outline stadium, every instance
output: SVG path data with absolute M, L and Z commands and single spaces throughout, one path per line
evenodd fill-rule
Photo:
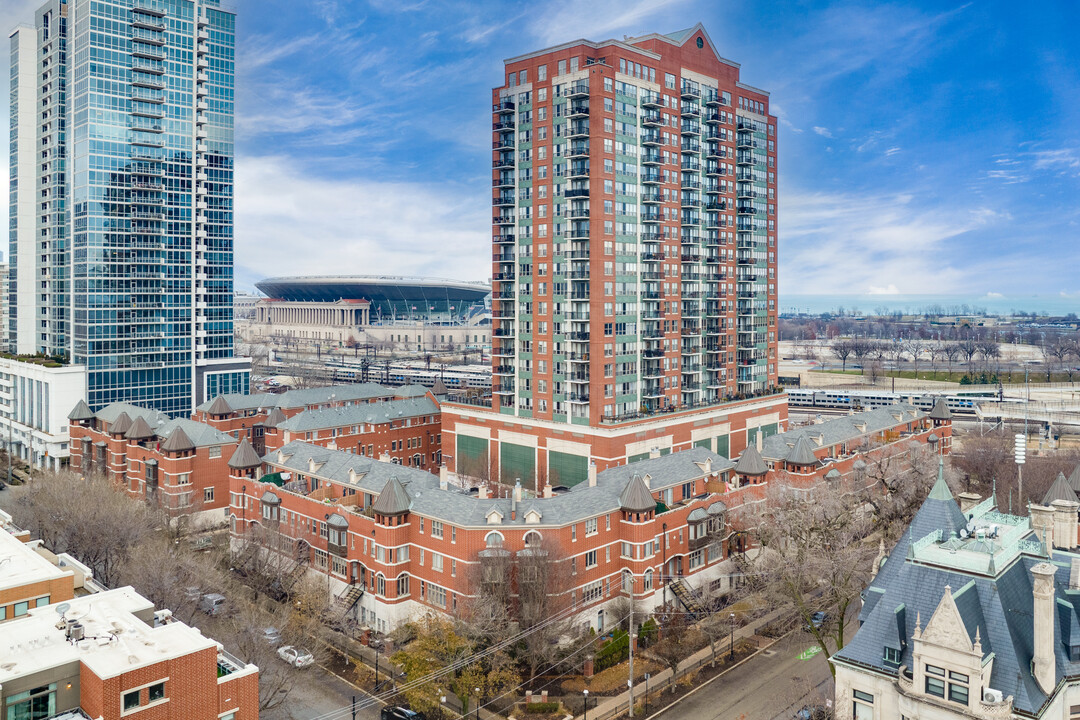
M 256 282 L 256 287 L 269 298 L 289 302 L 336 302 L 342 300 L 367 300 L 370 304 L 370 316 L 372 324 L 392 324 L 403 321 L 442 324 L 471 324 L 490 312 L 490 285 L 485 282 L 465 282 L 434 278 L 397 276 L 309 276 L 269 278 Z

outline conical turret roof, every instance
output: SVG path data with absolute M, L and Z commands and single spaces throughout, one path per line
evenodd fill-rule
M 817 464 L 817 460 L 809 441 L 804 435 L 798 439 L 787 456 L 786 461 L 791 464 L 804 466 Z
M 272 408 L 263 424 L 266 427 L 277 427 L 282 422 L 286 420 L 284 413 L 277 407 Z
M 441 378 L 436 380 L 431 389 L 432 394 L 437 396 L 444 395 L 448 393 L 448 389 L 447 387 Z
M 944 399 L 938 398 L 928 417 L 934 420 L 951 420 L 952 414 Z
M 403 514 L 409 511 L 411 504 L 411 498 L 396 476 L 391 476 L 372 505 L 372 511 L 376 514 L 390 516 Z
M 233 454 L 228 462 L 229 467 L 235 469 L 251 469 L 261 466 L 262 462 L 261 459 L 246 437 L 241 440 Z
M 151 438 L 155 436 L 155 432 L 150 427 L 143 417 L 139 415 L 126 432 L 126 438 L 132 440 L 142 440 Z
M 1078 502 L 1078 497 L 1076 493 L 1070 485 L 1064 474 L 1059 472 L 1057 477 L 1043 498 L 1041 505 L 1048 506 L 1055 500 L 1065 500 L 1071 502 Z
M 650 490 L 641 477 L 635 473 L 620 495 L 620 508 L 628 512 L 647 512 L 656 509 L 656 502 Z
M 211 415 L 226 415 L 230 414 L 234 411 L 222 395 L 218 395 L 211 404 L 207 410 L 207 413 Z
M 118 434 L 122 435 L 128 432 L 132 425 L 131 417 L 125 412 L 120 412 L 114 419 L 109 428 L 109 432 L 112 434 Z
M 756 476 L 765 475 L 768 471 L 768 467 L 755 445 L 748 445 L 739 458 L 734 469 L 736 473 L 741 475 Z
M 80 399 L 69 414 L 68 419 L 72 421 L 83 421 L 93 419 L 94 415 L 85 401 Z
M 195 448 L 194 444 L 186 433 L 181 427 L 177 426 L 161 446 L 161 450 L 167 452 L 186 452 Z
M 1069 483 L 1073 490 L 1080 496 L 1080 464 L 1078 464 L 1071 473 L 1068 478 Z

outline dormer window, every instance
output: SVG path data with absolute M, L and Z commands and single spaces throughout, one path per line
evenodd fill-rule
M 891 647 L 884 647 L 884 663 L 888 665 L 896 666 L 898 667 L 901 661 L 901 653 L 900 649 Z

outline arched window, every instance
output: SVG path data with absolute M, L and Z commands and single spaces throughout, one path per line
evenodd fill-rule
M 624 569 L 622 573 L 622 587 L 624 592 L 629 593 L 633 593 L 633 574 L 628 570 Z
M 376 576 L 376 593 L 378 596 L 385 597 L 385 578 L 381 573 Z
M 653 571 L 650 569 L 645 572 L 644 577 L 644 589 L 647 591 L 653 589 Z
M 409 594 L 409 574 L 404 573 L 397 578 L 397 597 L 407 597 Z
M 500 533 L 496 532 L 491 532 L 485 537 L 486 547 L 489 548 L 494 549 L 503 547 L 504 539 Z
M 541 545 L 542 541 L 540 534 L 534 531 L 531 531 L 525 535 L 524 540 L 526 547 L 531 548 L 536 548 Z

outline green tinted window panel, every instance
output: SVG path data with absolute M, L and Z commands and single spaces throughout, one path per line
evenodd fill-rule
M 587 479 L 588 475 L 588 457 L 553 451 L 549 451 L 548 456 L 548 482 L 552 485 L 574 486 Z
M 648 459 L 649 455 L 647 452 L 639 454 L 628 456 L 627 460 L 628 464 Z
M 696 447 L 703 447 L 712 451 L 713 443 L 712 437 L 700 440 L 696 441 L 692 444 Z
M 483 438 L 477 438 L 469 436 L 457 435 L 457 458 L 456 465 L 458 472 L 473 476 L 486 476 L 488 471 L 488 440 Z
M 729 436 L 726 435 L 716 437 L 716 453 L 726 458 L 730 458 Z
M 671 453 L 671 448 L 661 448 L 659 451 L 660 456 L 662 456 L 667 455 Z
M 508 443 L 500 443 L 500 473 L 501 481 L 505 484 L 514 484 L 516 480 L 520 479 L 524 488 L 535 490 L 535 448 Z
M 762 437 L 765 438 L 777 434 L 779 431 L 778 427 L 778 423 L 773 423 L 769 424 L 760 426 Z

